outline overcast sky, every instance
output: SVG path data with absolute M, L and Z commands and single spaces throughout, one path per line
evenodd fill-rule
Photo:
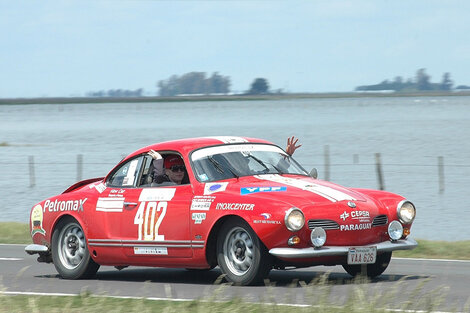
M 406 78 L 414 77 L 417 69 L 425 67 L 433 82 L 439 82 L 444 72 L 450 72 L 454 83 L 470 85 L 470 1 L 444 1 L 420 0 L 398 1 L 371 0 L 337 1 L 267 1 L 153 1 L 149 0 L 133 1 L 78 1 L 17 0 L 0 2 L 0 97 L 81 96 L 90 91 L 143 88 L 148 95 L 156 95 L 158 81 L 193 71 L 214 72 L 231 77 L 232 91 L 246 91 L 255 77 L 262 77 L 268 80 L 272 89 L 282 89 L 289 92 L 353 91 L 357 85 L 372 84 L 399 76 Z

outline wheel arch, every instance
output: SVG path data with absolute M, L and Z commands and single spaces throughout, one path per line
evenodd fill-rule
M 211 229 L 207 239 L 206 250 L 206 259 L 208 263 L 211 267 L 217 265 L 217 239 L 221 229 L 222 225 L 227 221 L 231 219 L 237 219 L 245 222 L 249 225 L 247 221 L 238 215 L 231 214 L 225 215 L 220 217 L 214 224 Z

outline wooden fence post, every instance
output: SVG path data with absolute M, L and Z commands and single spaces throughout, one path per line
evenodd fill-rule
M 83 164 L 83 156 L 82 154 L 78 154 L 77 157 L 77 181 L 81 181 L 82 180 Z
M 30 156 L 28 157 L 29 169 L 30 187 L 34 187 L 35 185 L 35 175 L 34 160 L 34 156 Z
M 328 181 L 330 180 L 330 162 L 329 149 L 329 145 L 325 145 L 324 148 L 324 154 L 325 172 L 325 180 Z
M 378 182 L 379 186 L 379 190 L 383 190 L 385 189 L 383 176 L 381 160 L 381 156 L 380 153 L 375 153 L 376 169 Z
M 444 180 L 444 160 L 443 156 L 439 156 L 438 159 L 438 166 L 439 184 L 439 193 L 443 193 L 445 189 Z

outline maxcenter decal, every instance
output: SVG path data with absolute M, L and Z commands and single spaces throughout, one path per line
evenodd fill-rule
M 363 223 L 361 224 L 354 224 L 344 225 L 340 225 L 340 231 L 349 231 L 360 230 L 371 229 L 372 223 Z
M 196 221 L 195 222 L 195 224 L 201 224 L 202 221 L 206 219 L 206 213 L 192 213 L 192 220 Z
M 46 233 L 42 226 L 43 220 L 43 210 L 42 206 L 39 204 L 32 209 L 31 216 L 31 230 L 32 228 L 31 235 L 33 236 L 38 233 L 44 235 Z
M 312 192 L 329 200 L 335 202 L 345 200 L 356 200 L 355 198 L 341 191 L 328 187 L 319 185 L 302 180 L 286 177 L 281 176 L 277 174 L 271 174 L 269 175 L 255 175 L 255 177 L 261 180 L 266 180 L 284 184 L 290 186 L 294 187 L 299 188 L 306 191 Z
M 84 210 L 83 206 L 84 204 L 87 200 L 87 198 L 84 199 L 59 201 L 57 199 L 54 201 L 46 200 L 44 204 L 44 208 L 43 211 L 45 212 L 47 208 L 48 212 L 66 211 L 75 211 L 80 212 Z
M 191 203 L 191 207 L 190 210 L 198 210 L 207 211 L 209 210 L 212 203 L 215 199 L 217 197 L 213 196 L 194 196 L 194 197 Z
M 204 189 L 204 195 L 209 195 L 218 192 L 225 191 L 228 184 L 228 182 L 222 182 L 220 183 L 206 183 Z
M 216 210 L 241 210 L 250 211 L 254 209 L 255 204 L 239 203 L 217 203 L 216 208 Z
M 241 195 L 245 195 L 250 194 L 261 192 L 275 192 L 286 191 L 287 189 L 287 187 L 283 186 L 279 186 L 275 187 L 249 187 L 241 188 Z

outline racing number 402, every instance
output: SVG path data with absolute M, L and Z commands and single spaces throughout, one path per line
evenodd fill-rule
M 166 213 L 167 207 L 167 202 L 156 202 L 141 202 L 134 219 L 134 224 L 138 225 L 138 240 L 147 240 L 164 241 L 164 235 L 158 234 L 158 230 L 164 217 Z M 156 216 L 158 216 L 157 220 L 155 222 Z

